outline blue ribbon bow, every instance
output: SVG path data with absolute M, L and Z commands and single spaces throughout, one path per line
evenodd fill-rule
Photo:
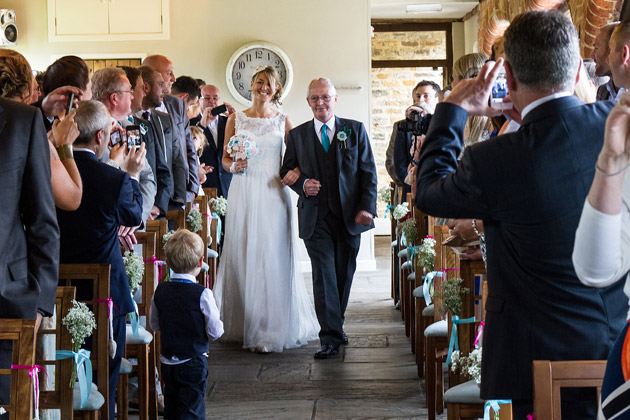
M 215 212 L 212 213 L 212 218 L 216 220 L 217 220 L 217 227 L 216 238 L 217 246 L 219 244 L 222 232 L 222 227 L 221 220 L 217 213 Z
M 137 304 L 133 298 L 133 294 L 132 296 L 132 300 L 134 307 L 134 311 L 129 314 L 130 321 L 132 329 L 133 335 L 137 338 L 139 338 L 139 319 L 138 315 L 139 313 Z
M 408 255 L 407 257 L 408 261 L 411 261 L 411 263 L 414 267 L 411 271 L 415 271 L 414 257 L 414 256 L 419 254 L 419 250 L 422 246 L 420 245 L 418 246 L 409 246 L 407 247 Z
M 432 284 L 434 287 L 434 279 L 437 275 L 437 277 L 442 277 L 442 272 L 431 271 L 424 276 L 423 289 L 423 293 L 426 305 L 427 306 L 431 305 L 432 300 L 431 293 L 432 293 L 431 288 Z
M 387 217 L 391 210 L 392 212 L 396 206 L 388 205 L 386 206 L 386 210 L 384 214 L 384 218 L 388 218 Z
M 499 411 L 500 409 L 499 404 L 511 404 L 513 400 L 505 399 L 499 400 L 489 400 L 485 402 L 484 409 L 484 420 L 490 420 L 490 407 L 494 412 L 495 416 L 495 420 L 499 420 Z
M 457 325 L 461 324 L 470 323 L 474 323 L 477 319 L 474 317 L 464 319 L 460 319 L 458 315 L 452 315 L 452 329 L 447 357 L 446 364 L 449 365 L 451 360 L 451 357 L 453 350 L 459 350 L 458 336 L 457 331 Z
M 70 358 L 73 358 L 76 365 L 78 382 L 80 391 L 80 407 L 83 408 L 87 401 L 91 392 L 92 380 L 92 365 L 90 359 L 90 351 L 81 348 L 78 352 L 63 350 L 56 351 L 56 360 L 62 360 Z

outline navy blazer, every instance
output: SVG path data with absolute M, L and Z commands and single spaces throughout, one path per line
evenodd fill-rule
M 53 314 L 58 273 L 59 234 L 51 185 L 50 152 L 41 113 L 38 109 L 15 101 L 0 99 L 0 212 L 2 219 L 0 227 L 0 318 L 35 319 L 38 310 L 48 317 Z
M 411 186 L 404 183 L 404 181 L 408 173 L 408 167 L 412 160 L 410 150 L 414 142 L 412 132 L 404 132 L 397 129 L 399 123 L 407 121 L 403 120 L 395 123 L 394 126 L 397 131 L 396 133 L 394 147 L 394 166 L 397 183 L 403 186 L 403 201 L 406 201 L 407 193 L 411 193 Z
M 213 172 L 207 174 L 207 180 L 202 186 L 208 188 L 217 188 L 218 195 L 227 198 L 230 184 L 232 179 L 232 173 L 224 169 L 222 163 L 223 152 L 224 146 L 225 128 L 227 121 L 227 117 L 219 114 L 217 126 L 217 143 L 216 145 L 211 131 L 206 127 L 199 126 L 204 132 L 208 141 L 208 146 L 205 147 L 199 161 L 207 166 L 215 167 Z
M 129 175 L 98 160 L 95 154 L 85 151 L 75 150 L 74 157 L 83 182 L 83 194 L 80 206 L 75 212 L 68 212 L 57 209 L 57 213 L 61 235 L 61 244 L 60 263 L 94 263 L 111 264 L 110 279 L 110 294 L 120 314 L 125 314 L 134 311 L 127 277 L 118 240 L 118 226 L 138 226 L 142 220 L 142 199 L 138 182 L 132 179 Z
M 355 223 L 356 214 L 361 210 L 365 210 L 376 216 L 377 177 L 374 159 L 367 133 L 363 124 L 358 121 L 335 117 L 335 132 L 332 138 L 332 146 L 336 145 L 339 149 L 337 155 L 338 184 L 345 227 L 351 235 L 357 235 L 374 227 L 373 223 L 369 226 L 359 225 Z M 323 179 L 324 174 L 320 174 L 316 160 L 317 154 L 314 148 L 319 141 L 315 132 L 314 121 L 310 120 L 289 131 L 287 139 L 287 145 L 280 176 L 284 177 L 289 170 L 299 167 L 301 171 L 300 178 L 290 187 L 299 195 L 298 204 L 299 236 L 303 239 L 309 239 L 314 232 L 318 210 L 318 196 L 307 197 L 304 192 L 303 187 L 305 181 L 310 178 L 317 179 Z M 346 142 L 346 148 L 342 147 L 342 143 L 335 139 L 340 130 L 346 128 L 352 131 Z
M 166 108 L 173 121 L 173 126 L 175 135 L 179 140 L 182 153 L 185 157 L 184 161 L 186 165 L 187 177 L 186 191 L 188 192 L 187 196 L 190 200 L 196 196 L 199 190 L 199 173 L 196 153 L 190 130 L 190 122 L 186 113 L 186 107 L 183 100 L 175 96 L 165 95 L 163 101 Z
M 585 104 L 573 95 L 543 103 L 527 114 L 519 131 L 494 138 L 467 148 L 458 166 L 457 158 L 462 149 L 464 128 L 468 114 L 461 108 L 449 103 L 438 104 L 421 151 L 417 185 L 416 206 L 428 214 L 442 217 L 483 219 L 487 244 L 488 298 L 485 307 L 487 311 L 483 339 L 481 399 L 506 398 L 532 400 L 532 360 L 604 360 L 625 320 L 627 301 L 622 291 L 623 281 L 602 290 L 586 287 L 577 278 L 571 259 L 575 234 L 585 199 L 594 177 L 595 163 L 603 142 L 605 120 L 611 108 L 611 103 Z

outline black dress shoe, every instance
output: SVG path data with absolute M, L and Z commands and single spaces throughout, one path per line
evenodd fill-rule
M 325 344 L 327 345 L 322 345 L 319 351 L 315 353 L 314 358 L 317 359 L 326 359 L 337 354 L 339 350 L 339 346 L 335 346 L 331 344 Z
M 346 345 L 348 344 L 348 337 L 344 331 L 342 334 L 343 340 L 343 344 Z

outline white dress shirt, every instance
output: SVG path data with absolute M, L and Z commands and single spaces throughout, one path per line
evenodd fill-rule
M 532 102 L 525 107 L 521 113 L 521 119 L 524 120 L 527 114 L 534 109 L 542 104 L 552 100 L 564 97 L 571 96 L 572 93 L 564 91 L 558 92 L 538 99 Z
M 322 123 L 322 122 L 315 118 L 314 121 L 315 131 L 318 138 L 321 144 L 322 138 L 322 126 L 326 125 L 327 129 L 328 137 L 331 145 L 333 141 L 333 136 L 335 132 L 335 119 L 334 114 L 326 123 Z

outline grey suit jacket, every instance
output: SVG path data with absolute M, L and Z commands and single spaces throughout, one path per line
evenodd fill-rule
M 51 185 L 50 152 L 40 111 L 36 108 L 0 98 L 0 213 L 3 219 L 0 227 L 0 318 L 16 318 L 35 319 L 38 310 L 47 315 L 52 315 L 57 284 L 59 253 L 59 233 Z
M 345 227 L 351 235 L 357 235 L 374 227 L 373 222 L 371 226 L 359 225 L 355 223 L 355 218 L 359 210 L 365 210 L 376 216 L 377 177 L 374 159 L 366 130 L 362 123 L 357 121 L 336 117 L 335 123 L 336 131 L 333 137 L 335 139 L 340 130 L 345 128 L 351 130 L 344 149 L 338 140 L 331 145 L 339 147 L 337 155 L 337 164 L 339 184 L 339 190 Z M 317 154 L 314 148 L 316 144 L 313 139 L 317 141 L 313 119 L 289 131 L 287 139 L 287 148 L 281 170 L 282 178 L 289 170 L 299 167 L 301 171 L 300 178 L 290 187 L 299 194 L 298 205 L 299 231 L 301 239 L 309 239 L 314 232 L 318 210 L 318 200 L 317 196 L 306 197 L 303 188 L 304 182 L 309 178 L 322 179 L 323 175 L 319 173 L 317 162 L 315 161 Z
M 187 174 L 187 182 L 186 186 L 187 196 L 187 201 L 192 201 L 199 191 L 199 173 L 197 157 L 190 130 L 190 122 L 187 116 L 185 104 L 183 100 L 174 96 L 166 95 L 163 100 L 166 108 L 173 121 L 175 134 L 179 141 L 182 153 L 185 159 Z
M 171 199 L 171 208 L 173 205 L 181 207 L 186 203 L 186 189 L 188 178 L 188 173 L 186 167 L 186 159 L 182 154 L 179 141 L 175 134 L 173 122 L 170 115 L 153 109 L 151 112 L 151 118 L 160 150 L 164 154 L 167 165 L 170 168 L 173 180 L 173 187 Z

